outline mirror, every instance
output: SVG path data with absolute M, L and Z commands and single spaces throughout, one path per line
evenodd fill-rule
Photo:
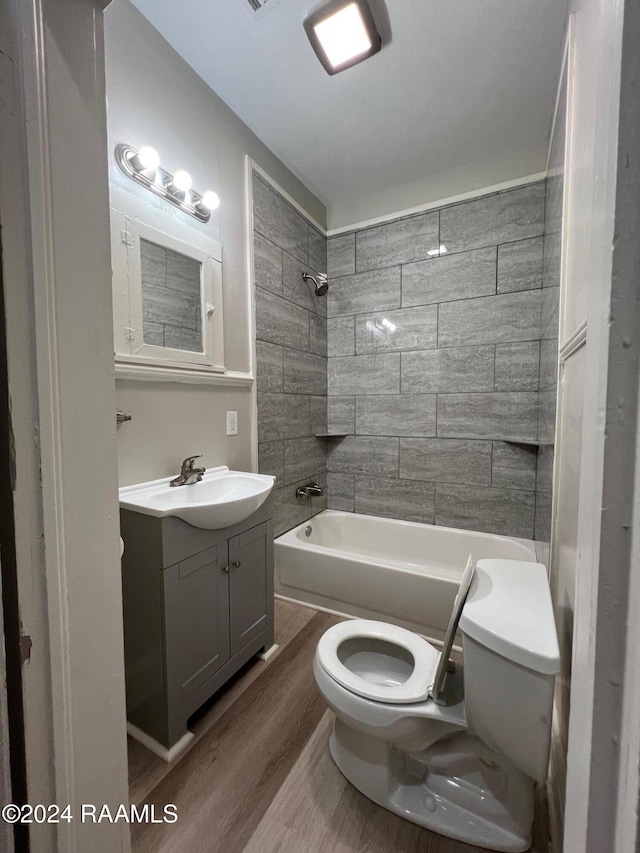
M 145 239 L 140 239 L 143 327 L 143 340 L 145 344 L 202 353 L 203 347 L 201 303 L 202 299 L 202 264 L 191 258 Z

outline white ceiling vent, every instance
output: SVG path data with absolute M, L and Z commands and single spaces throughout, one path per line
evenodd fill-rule
M 262 12 L 266 10 L 271 9 L 278 5 L 282 0 L 241 0 L 245 8 L 251 13 Z

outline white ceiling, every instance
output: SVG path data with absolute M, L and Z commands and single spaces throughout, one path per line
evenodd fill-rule
M 313 53 L 301 23 L 317 3 L 312 0 L 271 0 L 261 12 L 252 12 L 246 0 L 132 0 L 137 7 L 202 78 L 235 111 L 256 134 L 329 208 L 346 204 L 347 200 L 445 175 L 467 175 L 468 190 L 484 184 L 471 176 L 487 174 L 494 184 L 544 170 L 561 57 L 568 0 L 385 0 L 391 39 L 376 56 L 336 76 L 328 76 Z M 371 0 L 375 11 L 381 0 Z

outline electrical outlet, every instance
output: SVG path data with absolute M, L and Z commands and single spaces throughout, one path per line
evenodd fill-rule
M 238 415 L 236 411 L 229 411 L 226 413 L 227 425 L 227 435 L 238 435 Z

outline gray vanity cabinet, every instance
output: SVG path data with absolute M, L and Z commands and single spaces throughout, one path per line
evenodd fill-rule
M 130 724 L 168 750 L 187 733 L 187 719 L 257 652 L 272 647 L 274 635 L 272 502 L 270 497 L 257 512 L 240 524 L 223 530 L 202 530 L 175 518 L 157 518 L 128 510 L 121 510 L 121 533 L 126 544 L 122 562 L 127 718 Z
M 227 543 L 225 542 L 180 562 L 164 571 L 166 636 L 171 639 L 166 645 L 166 666 L 169 696 L 176 702 L 185 701 L 230 659 L 229 614 L 229 585 L 225 571 L 227 556 Z
M 229 540 L 229 603 L 231 655 L 235 655 L 266 628 L 268 617 L 264 604 L 268 595 L 268 573 L 265 566 L 268 561 L 268 553 L 267 524 L 261 524 Z

